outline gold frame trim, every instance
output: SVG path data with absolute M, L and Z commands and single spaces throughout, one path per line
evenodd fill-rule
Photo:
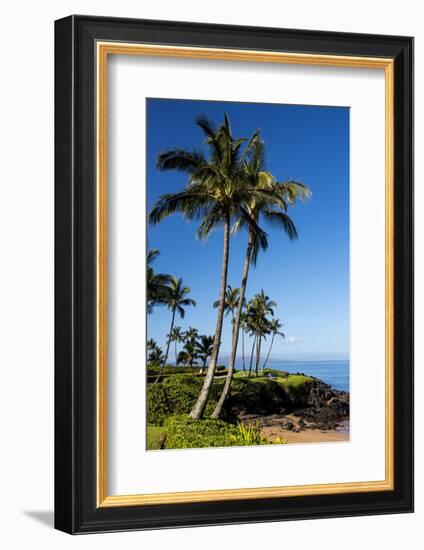
M 246 50 L 166 46 L 158 45 L 99 41 L 96 45 L 97 61 L 97 275 L 97 334 L 96 349 L 97 371 L 97 507 L 112 507 L 248 499 L 383 491 L 394 490 L 394 193 L 394 60 L 389 58 L 380 58 L 273 52 Z M 386 341 L 385 347 L 386 361 L 385 393 L 386 397 L 385 470 L 385 480 L 376 481 L 236 489 L 170 493 L 163 493 L 108 496 L 107 491 L 107 61 L 109 55 L 134 55 L 257 62 L 380 69 L 385 70 L 385 123 L 386 127 L 385 188 L 385 296 L 386 304 L 385 319 Z

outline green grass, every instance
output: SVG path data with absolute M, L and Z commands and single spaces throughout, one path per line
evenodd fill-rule
M 312 378 L 308 376 L 300 374 L 291 374 L 286 378 L 277 378 L 276 382 L 277 381 L 285 386 L 290 389 L 295 389 L 299 387 L 308 382 L 312 381 Z
M 278 376 L 275 378 L 267 378 L 262 375 L 258 377 L 253 376 L 249 379 L 243 371 L 237 371 L 234 376 L 234 378 L 243 378 L 248 380 L 253 383 L 264 383 L 277 382 L 283 385 L 289 389 L 296 389 L 306 383 L 311 381 L 313 379 L 311 377 L 301 374 L 288 374 L 288 376 Z
M 147 425 L 147 449 L 151 450 L 155 450 L 160 449 L 160 445 L 162 437 L 166 431 L 164 427 L 152 425 Z

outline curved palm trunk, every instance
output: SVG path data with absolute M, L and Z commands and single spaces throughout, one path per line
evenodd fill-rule
M 250 359 L 249 370 L 248 376 L 250 379 L 252 370 L 253 362 L 253 357 L 257 338 L 255 334 L 252 347 Z
M 261 354 L 261 341 L 262 339 L 260 335 L 258 337 L 258 341 L 256 351 L 256 357 L 255 374 L 257 378 L 259 374 L 260 352 Z
M 250 263 L 252 246 L 252 234 L 249 232 L 248 242 L 245 259 L 241 284 L 240 288 L 239 299 L 237 306 L 237 310 L 235 318 L 233 322 L 232 341 L 232 348 L 228 370 L 226 379 L 222 393 L 213 413 L 211 418 L 219 418 L 224 404 L 230 393 L 231 383 L 233 378 L 238 342 L 244 298 L 246 289 Z
M 163 369 L 165 367 L 169 353 L 170 346 L 171 342 L 171 336 L 175 320 L 175 316 L 176 310 L 174 309 L 172 314 L 171 325 L 165 355 L 163 362 L 160 367 L 158 375 L 154 382 L 154 384 L 158 383 L 162 375 Z
M 273 344 L 274 339 L 275 335 L 275 333 L 273 333 L 269 349 L 264 363 L 262 367 L 262 371 L 264 371 L 265 368 L 268 361 Z
M 216 328 L 212 353 L 208 368 L 203 385 L 196 403 L 190 413 L 190 417 L 197 420 L 202 418 L 210 393 L 217 364 L 221 340 L 225 300 L 225 294 L 227 283 L 228 264 L 229 256 L 230 224 L 230 219 L 228 214 L 224 222 L 224 232 L 223 255 L 222 261 L 221 284 L 217 319 Z
M 175 340 L 175 348 L 174 346 L 175 354 L 175 363 L 176 367 L 178 365 L 177 358 L 178 354 L 177 356 L 177 340 Z

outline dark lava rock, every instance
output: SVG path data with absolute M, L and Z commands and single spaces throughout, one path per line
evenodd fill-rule
M 335 390 L 331 386 L 316 378 L 314 378 L 295 389 L 290 389 L 276 382 L 268 384 L 250 384 L 242 380 L 235 381 L 234 387 L 226 403 L 224 412 L 235 422 L 240 421 L 244 423 L 253 422 L 258 422 L 263 426 L 280 426 L 284 429 L 291 430 L 295 428 L 301 430 L 310 428 L 315 429 L 333 429 L 338 427 L 341 422 L 349 418 L 349 393 Z M 287 418 L 288 414 L 292 418 Z

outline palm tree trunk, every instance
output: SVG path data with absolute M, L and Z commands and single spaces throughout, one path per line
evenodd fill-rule
M 245 359 L 245 332 L 242 328 L 242 360 L 244 374 L 246 372 Z
M 176 311 L 177 310 L 173 309 L 170 330 L 168 338 L 167 346 L 164 359 L 163 362 L 160 367 L 158 375 L 154 382 L 154 384 L 158 383 L 162 374 L 164 366 L 166 365 L 167 359 L 168 358 L 171 341 L 171 336 L 175 320 L 175 315 Z
M 175 340 L 175 364 L 177 367 L 177 340 Z
M 200 371 L 200 374 L 203 374 L 204 369 L 205 369 L 207 358 L 206 356 L 203 361 L 202 367 Z
M 275 333 L 273 333 L 269 349 L 264 363 L 262 367 L 262 370 L 263 372 L 268 361 L 273 344 L 274 339 L 275 335 Z
M 232 344 L 232 348 L 228 370 L 226 379 L 222 393 L 213 413 L 211 418 L 218 418 L 221 414 L 224 404 L 229 395 L 234 372 L 234 368 L 235 364 L 242 313 L 250 263 L 253 238 L 249 230 L 248 242 L 245 259 L 237 309 L 235 320 L 233 320 Z
M 252 370 L 253 362 L 253 358 L 256 342 L 256 335 L 254 335 L 254 339 L 251 352 L 248 376 L 250 379 Z
M 210 393 L 217 364 L 221 340 L 225 301 L 225 294 L 227 283 L 227 279 L 229 255 L 230 225 L 230 216 L 227 214 L 224 221 L 224 234 L 223 251 L 220 294 L 215 335 L 212 353 L 208 368 L 203 385 L 196 403 L 190 413 L 190 417 L 197 420 L 202 418 Z
M 256 357 L 255 374 L 257 378 L 259 374 L 260 353 L 261 351 L 261 337 L 259 334 L 258 338 L 258 342 L 256 350 Z

